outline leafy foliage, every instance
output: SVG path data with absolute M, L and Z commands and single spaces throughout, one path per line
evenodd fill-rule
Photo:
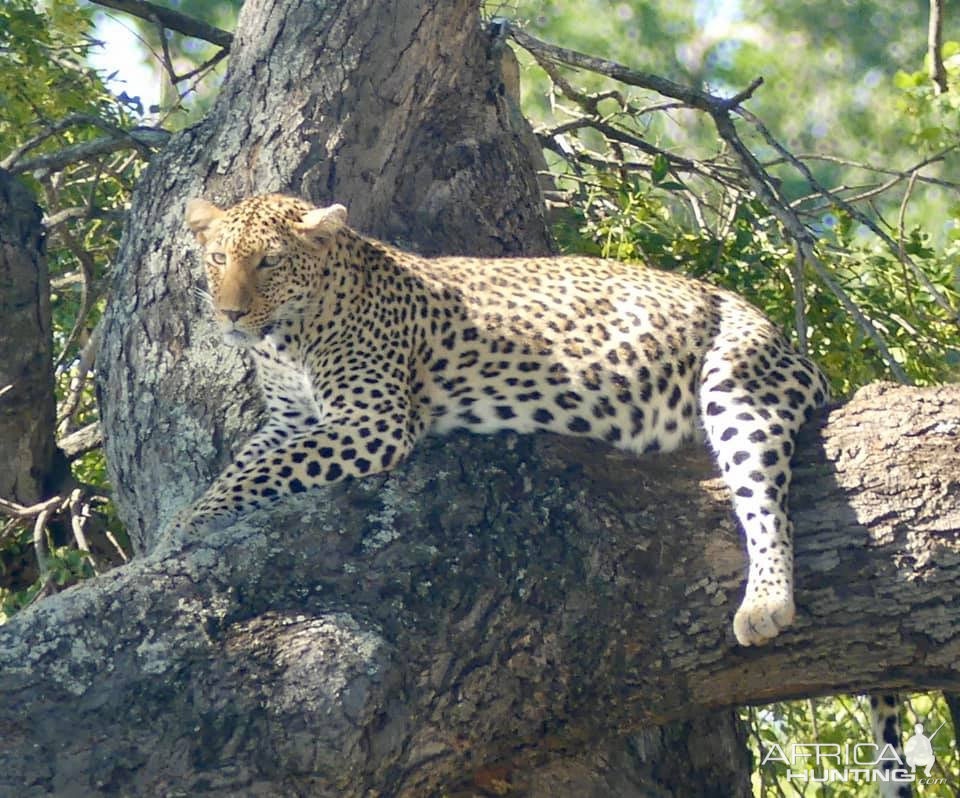
M 97 43 L 90 37 L 90 10 L 67 0 L 55 0 L 42 12 L 30 0 L 15 0 L 0 6 L 0 109 L 0 154 L 7 158 L 34 142 L 7 166 L 19 168 L 40 156 L 102 137 L 106 131 L 130 129 L 137 123 L 130 108 L 109 91 L 100 75 L 86 64 L 86 56 Z M 74 211 L 73 217 L 54 227 L 48 259 L 54 286 L 52 298 L 58 360 L 66 360 L 78 348 L 79 340 L 69 341 L 73 322 L 80 308 L 82 282 L 77 276 L 88 270 L 88 291 L 97 292 L 119 239 L 122 216 L 143 160 L 124 150 L 93 162 L 86 160 L 52 170 L 41 165 L 23 175 L 46 207 L 48 219 L 61 211 Z M 81 263 L 80 252 L 89 256 L 89 264 Z M 95 315 L 87 321 L 90 328 L 96 323 Z
M 869 709 L 866 697 L 837 696 L 825 699 L 780 703 L 747 710 L 742 714 L 750 730 L 755 766 L 753 776 L 754 794 L 758 796 L 809 796 L 817 798 L 856 798 L 875 795 L 877 790 L 864 775 L 844 780 L 828 781 L 831 769 L 856 768 L 856 762 L 867 763 L 880 759 L 895 760 L 891 751 L 873 749 L 873 735 L 869 725 Z M 918 694 L 903 698 L 906 710 L 904 719 L 905 737 L 911 736 L 917 723 L 922 724 L 926 736 L 933 735 L 931 742 L 936 760 L 930 778 L 944 782 L 914 785 L 914 794 L 939 798 L 953 798 L 960 783 L 957 778 L 960 768 L 957 749 L 953 742 L 957 737 L 950 714 L 941 696 Z M 817 751 L 823 753 L 818 762 Z
M 135 102 L 120 100 L 111 93 L 102 77 L 85 62 L 97 42 L 90 36 L 92 11 L 70 0 L 55 0 L 42 6 L 27 0 L 16 0 L 0 5 L 0 161 L 21 175 L 45 207 L 49 238 L 47 257 L 51 281 L 51 300 L 59 431 L 62 436 L 99 418 L 92 387 L 79 367 L 83 350 L 102 313 L 107 275 L 120 239 L 121 227 L 131 193 L 149 152 L 127 146 L 93 156 L 49 165 L 46 156 L 76 151 L 77 146 L 122 136 L 137 123 Z M 0 542 L 0 567 L 5 572 L 0 589 L 0 617 L 32 600 L 43 587 L 36 569 L 12 567 L 33 537 L 9 522 Z M 48 583 L 60 586 L 92 574 L 88 555 L 69 544 L 64 525 L 56 525 L 47 553 Z M 96 449 L 74 466 L 74 477 L 94 491 L 109 492 L 102 453 Z M 115 513 L 97 513 L 97 523 L 122 536 Z
M 894 75 L 894 84 L 901 92 L 896 98 L 896 108 L 901 118 L 908 121 L 910 134 L 908 139 L 920 152 L 933 153 L 955 145 L 957 140 L 957 120 L 960 115 L 960 96 L 956 90 L 938 94 L 929 77 L 927 64 L 923 70 L 911 72 L 900 70 Z M 943 44 L 942 54 L 949 84 L 956 86 L 960 77 L 960 41 L 948 41 Z
M 29 0 L 10 0 L 0 6 L 0 52 L 4 67 L 0 72 L 0 103 L 4 109 L 0 124 L 0 147 L 6 152 L 19 144 L 38 119 L 46 120 L 59 118 L 65 109 L 94 114 L 102 112 L 108 118 L 114 116 L 114 103 L 92 70 L 85 66 L 84 59 L 93 43 L 86 35 L 89 25 L 89 13 L 69 2 L 55 1 L 45 13 Z
M 795 251 L 770 222 L 769 212 L 754 201 L 745 201 L 735 209 L 726 233 L 720 236 L 708 229 L 686 227 L 654 176 L 647 186 L 636 184 L 630 191 L 621 187 L 612 203 L 607 193 L 594 190 L 583 207 L 575 210 L 558 232 L 567 249 L 621 259 L 649 262 L 663 268 L 681 271 L 732 289 L 762 309 L 796 339 Z M 895 357 L 915 384 L 927 385 L 950 381 L 960 375 L 960 325 L 906 274 L 903 264 L 885 248 L 858 235 L 851 217 L 836 209 L 822 241 L 837 280 L 886 338 Z M 874 347 L 832 294 L 818 285 L 816 275 L 807 270 L 803 282 L 810 355 L 825 369 L 838 396 L 846 395 L 868 382 L 889 378 L 889 372 Z M 957 258 L 953 247 L 937 252 L 925 231 L 915 227 L 904 245 L 942 295 L 960 312 L 960 286 L 957 281 Z

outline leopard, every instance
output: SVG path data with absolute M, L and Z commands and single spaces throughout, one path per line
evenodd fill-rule
M 795 620 L 792 529 L 787 506 L 797 430 L 830 398 L 827 379 L 811 359 L 797 351 L 773 322 L 739 295 L 707 282 L 646 265 L 592 257 L 424 257 L 364 235 L 349 227 L 344 205 L 317 206 L 295 196 L 268 194 L 248 197 L 225 209 L 198 197 L 186 203 L 185 222 L 201 246 L 208 287 L 205 296 L 223 340 L 251 355 L 268 418 L 192 507 L 187 517 L 219 525 L 295 493 L 391 470 L 404 460 L 424 435 L 462 429 L 477 433 L 542 431 L 598 439 L 635 455 L 671 451 L 693 441 L 710 444 L 745 536 L 748 562 L 745 592 L 732 622 L 735 639 L 743 646 L 762 645 Z
M 465 430 L 477 433 L 542 431 L 593 438 L 636 455 L 672 451 L 689 442 L 710 445 L 745 536 L 748 562 L 745 594 L 734 616 L 733 633 L 740 646 L 764 645 L 794 621 L 793 526 L 788 514 L 791 465 L 798 430 L 831 398 L 827 378 L 761 311 L 736 294 L 708 282 L 642 264 L 581 256 L 504 258 L 424 257 L 358 233 L 347 224 L 347 209 L 341 204 L 320 207 L 291 195 L 267 194 L 248 197 L 226 209 L 198 197 L 187 201 L 184 219 L 202 248 L 208 290 L 195 289 L 209 305 L 224 343 L 250 353 L 268 418 L 184 516 L 184 524 L 202 530 L 218 527 L 288 496 L 349 479 L 385 472 L 399 465 L 425 434 Z M 868 696 L 878 750 L 889 744 L 903 762 L 897 694 L 875 691 Z M 881 781 L 881 795 L 910 798 L 907 784 Z

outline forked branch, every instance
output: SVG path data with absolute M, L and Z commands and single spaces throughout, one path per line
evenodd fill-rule
M 740 136 L 732 117 L 735 112 L 756 127 L 761 134 L 790 164 L 799 169 L 812 187 L 862 222 L 866 217 L 842 199 L 820 185 L 806 166 L 786 150 L 752 114 L 748 114 L 741 106 L 763 83 L 759 77 L 742 91 L 729 98 L 721 97 L 690 86 L 685 86 L 654 74 L 632 69 L 616 62 L 546 43 L 515 27 L 509 27 L 508 35 L 550 71 L 552 64 L 561 64 L 599 74 L 627 84 L 655 92 L 709 115 L 721 140 L 725 142 L 741 167 L 743 177 L 755 195 L 780 223 L 788 236 L 796 242 L 798 264 L 794 277 L 802 275 L 802 263 L 809 264 L 829 291 L 833 293 L 877 349 L 890 371 L 900 383 L 909 383 L 909 378 L 893 356 L 883 336 L 830 273 L 818 255 L 817 238 L 778 189 L 779 182 L 769 174 Z M 899 255 L 903 254 L 896 242 L 869 219 L 865 224 Z M 942 307 L 955 314 L 954 310 L 927 280 L 920 279 Z M 910 263 L 915 275 L 922 271 Z
M 145 0 L 90 0 L 95 4 L 121 11 L 148 21 L 162 24 L 164 27 L 190 37 L 202 39 L 229 51 L 232 44 L 233 34 L 177 11 Z

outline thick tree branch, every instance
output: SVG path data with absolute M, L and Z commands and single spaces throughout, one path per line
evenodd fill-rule
M 882 385 L 866 390 L 807 430 L 798 448 L 792 507 L 798 530 L 799 621 L 769 647 L 745 650 L 733 642 L 729 621 L 743 585 L 744 556 L 724 491 L 705 452 L 637 460 L 602 446 L 548 436 L 432 439 L 394 473 L 317 492 L 204 539 L 169 542 L 148 557 L 41 603 L 0 630 L 0 788 L 20 787 L 42 759 L 47 785 L 57 793 L 91 770 L 115 790 L 200 795 L 275 794 L 424 796 L 498 768 L 523 770 L 550 750 L 577 750 L 589 741 L 727 706 L 874 687 L 960 688 L 960 423 L 960 388 L 912 389 Z M 49 723 L 74 730 L 50 751 Z M 186 783 L 181 758 L 205 763 Z
M 56 172 L 74 163 L 125 149 L 136 148 L 148 158 L 151 150 L 161 147 L 166 144 L 171 135 L 168 131 L 157 128 L 136 128 L 117 135 L 111 135 L 67 146 L 57 151 L 13 163 L 8 171 L 14 175 L 31 172 Z
M 57 442 L 69 462 L 101 446 L 103 442 L 101 428 L 99 422 L 93 422 L 64 436 Z
M 26 153 L 38 146 L 51 137 L 70 127 L 94 127 L 102 129 L 114 138 L 118 138 L 125 135 L 124 131 L 101 118 L 91 114 L 72 113 L 55 122 L 47 124 L 43 130 L 25 141 L 16 148 L 0 162 L 0 168 L 9 169 Z
M 145 20 L 162 24 L 164 27 L 184 35 L 204 40 L 228 50 L 232 46 L 233 34 L 174 10 L 145 0 L 91 0 L 94 4 L 124 12 Z

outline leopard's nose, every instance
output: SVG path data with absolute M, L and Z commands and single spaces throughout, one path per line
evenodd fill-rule
M 247 314 L 247 310 L 225 310 L 221 312 L 232 322 L 235 322 L 243 316 Z

